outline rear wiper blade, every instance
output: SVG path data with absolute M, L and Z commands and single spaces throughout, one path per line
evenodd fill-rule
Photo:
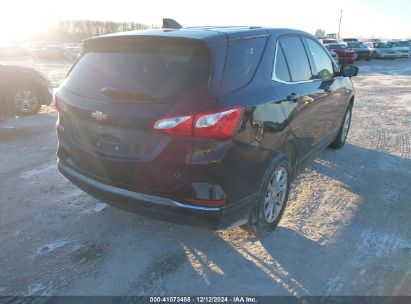
M 143 101 L 153 101 L 157 99 L 154 96 L 137 92 L 134 92 L 116 88 L 110 88 L 106 87 L 102 89 L 101 88 L 101 93 L 109 97 L 113 98 L 117 98 L 125 100 L 134 101 L 132 100 Z

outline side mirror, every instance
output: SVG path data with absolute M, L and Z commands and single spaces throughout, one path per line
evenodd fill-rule
M 359 70 L 360 69 L 356 66 L 352 65 L 342 65 L 340 69 L 340 75 L 344 77 L 352 77 L 357 75 Z

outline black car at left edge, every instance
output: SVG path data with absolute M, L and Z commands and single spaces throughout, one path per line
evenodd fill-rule
M 20 66 L 4 65 L 0 65 L 0 116 L 17 115 L 21 116 L 34 114 L 38 112 L 42 105 L 50 105 L 52 101 L 52 86 L 46 76 L 40 72 L 34 69 Z

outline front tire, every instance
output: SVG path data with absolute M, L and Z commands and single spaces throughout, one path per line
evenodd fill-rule
M 257 194 L 256 204 L 250 215 L 249 220 L 245 228 L 260 237 L 262 237 L 272 232 L 279 222 L 283 214 L 288 198 L 291 178 L 290 171 L 290 162 L 283 156 L 278 156 L 272 160 L 265 173 Z
M 345 144 L 348 134 L 350 126 L 352 113 L 352 105 L 351 102 L 345 113 L 342 124 L 340 127 L 338 134 L 335 140 L 329 145 L 330 147 L 335 149 L 339 149 Z
M 12 89 L 10 95 L 10 99 L 9 103 L 14 113 L 17 115 L 23 116 L 35 114 L 40 110 L 41 106 L 41 100 L 40 95 L 37 88 L 30 84 L 20 84 Z

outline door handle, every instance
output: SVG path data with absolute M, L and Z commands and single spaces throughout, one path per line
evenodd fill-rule
M 295 93 L 291 93 L 291 94 L 287 96 L 287 100 L 290 101 L 296 102 L 298 101 L 300 97 L 299 95 Z

